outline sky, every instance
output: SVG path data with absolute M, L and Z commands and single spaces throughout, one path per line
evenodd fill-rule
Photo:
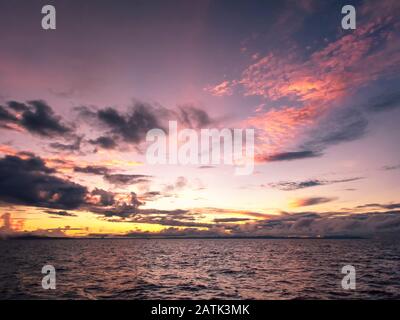
M 194 236 L 279 236 L 298 237 L 351 236 L 396 236 L 400 228 L 400 149 L 398 145 L 400 112 L 399 70 L 400 66 L 400 4 L 397 0 L 367 1 L 255 1 L 195 0 L 191 1 L 97 0 L 44 1 L 0 0 L 0 123 L 0 237 L 24 235 L 87 237 Z M 146 160 L 146 134 L 150 129 L 167 128 L 168 121 L 177 121 L 180 129 L 237 128 L 255 130 L 255 168 L 251 175 L 238 176 L 231 165 L 153 165 Z M 356 30 L 343 30 L 341 8 L 348 3 L 356 7 Z M 56 30 L 43 30 L 41 7 L 51 3 L 56 9 Z

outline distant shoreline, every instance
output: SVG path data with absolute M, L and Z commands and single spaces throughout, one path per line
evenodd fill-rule
M 133 239 L 140 240 L 177 240 L 181 239 L 192 240 L 208 240 L 206 239 L 215 240 L 219 239 L 224 240 L 234 239 L 241 240 L 250 239 L 289 240 L 355 240 L 370 239 L 365 237 L 351 236 L 337 236 L 315 237 L 281 237 L 265 236 L 253 237 L 249 236 L 243 237 L 228 237 L 230 236 L 222 237 L 224 236 L 218 237 L 159 237 L 155 236 L 145 237 L 146 236 L 138 237 L 54 237 L 32 236 L 17 236 L 13 237 L 3 238 L 1 240 L 135 240 Z

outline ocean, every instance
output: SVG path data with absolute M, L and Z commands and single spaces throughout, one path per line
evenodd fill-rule
M 114 239 L 78 239 L 74 240 L 0 240 L 0 299 L 400 299 L 400 245 L 397 241 L 353 239 L 349 240 L 299 239 Z M 46 290 L 42 288 L 42 269 L 43 265 L 53 265 L 56 271 L 56 290 Z M 343 290 L 341 283 L 344 276 L 341 272 L 344 265 L 353 265 L 356 271 L 356 290 Z

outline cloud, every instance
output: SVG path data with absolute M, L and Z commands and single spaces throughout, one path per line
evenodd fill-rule
M 344 108 L 345 103 L 354 103 L 354 95 L 371 85 L 379 79 L 391 80 L 397 77 L 400 63 L 398 52 L 400 50 L 399 31 L 400 26 L 395 21 L 392 13 L 386 9 L 382 15 L 376 16 L 367 4 L 362 7 L 369 12 L 362 24 L 352 33 L 340 33 L 334 41 L 324 44 L 314 51 L 305 52 L 299 47 L 282 48 L 270 51 L 243 70 L 241 77 L 228 82 L 230 89 L 241 90 L 245 96 L 256 96 L 262 99 L 264 105 L 269 108 L 265 111 L 258 110 L 256 114 L 243 121 L 243 126 L 255 127 L 257 135 L 256 155 L 259 159 L 291 149 L 309 150 L 315 153 L 320 153 L 329 146 L 358 139 L 365 135 L 368 124 L 364 109 L 348 105 Z M 369 103 L 368 110 L 391 110 L 398 106 L 399 95 L 397 91 L 380 96 L 377 102 Z M 285 55 L 279 50 L 286 50 Z
M 84 167 L 80 167 L 78 166 L 74 167 L 74 172 L 84 173 L 88 174 L 99 175 L 105 175 L 109 174 L 110 170 L 108 167 L 100 166 L 89 165 Z
M 170 193 L 170 192 L 182 190 L 184 188 L 188 185 L 188 181 L 185 177 L 181 176 L 179 176 L 173 184 L 170 184 L 166 185 L 163 191 L 166 193 Z
M 139 174 L 104 174 L 104 179 L 108 182 L 117 186 L 119 186 L 135 184 L 146 182 L 148 182 L 151 176 Z
M 205 217 L 200 214 L 205 210 L 185 210 L 177 209 L 173 210 L 141 209 L 141 204 L 134 195 L 129 203 L 110 209 L 103 207 L 97 207 L 98 211 L 106 221 L 125 223 L 144 223 L 161 225 L 168 227 L 156 232 L 131 231 L 123 236 L 142 237 L 222 237 L 256 237 L 260 236 L 275 237 L 358 237 L 397 236 L 400 229 L 400 210 L 394 210 L 400 208 L 398 203 L 381 204 L 379 203 L 362 205 L 355 208 L 336 211 L 320 212 L 309 211 L 296 213 L 284 212 L 277 215 L 259 214 L 253 216 L 258 219 L 243 216 L 239 217 L 214 218 L 212 222 L 201 220 Z M 29 235 L 29 233 L 21 232 L 23 228 L 23 220 L 17 219 L 11 219 L 11 214 L 4 214 L 3 219 L 3 227 L 0 227 L 0 235 L 10 234 Z M 73 229 L 68 227 L 51 229 L 37 230 L 31 234 L 47 234 L 52 236 Z M 235 210 L 225 209 L 221 210 L 210 208 L 208 209 L 217 214 L 234 214 Z M 375 211 L 376 208 L 387 211 Z M 239 214 L 246 214 L 244 211 Z
M 9 213 L 7 212 L 0 216 L 0 219 L 2 219 L 2 224 L 3 224 L 0 228 L 0 237 L 5 237 L 15 233 L 16 232 L 18 232 L 23 229 L 24 223 L 24 219 L 11 218 L 13 216 Z
M 15 101 L 10 101 L 7 103 L 8 107 L 17 112 L 28 111 L 29 109 L 29 107 L 23 103 L 22 103 Z
M 14 123 L 18 122 L 18 120 L 16 116 L 11 113 L 2 106 L 0 104 L 0 123 L 3 122 L 7 123 L 8 122 L 14 122 Z
M 61 209 L 73 209 L 78 207 L 83 204 L 87 189 L 79 184 L 54 176 L 54 169 L 48 168 L 42 159 L 35 157 L 30 157 L 25 159 L 15 156 L 7 156 L 0 159 L 0 200 L 9 203 Z
M 213 221 L 217 223 L 225 223 L 240 222 L 252 220 L 253 219 L 247 218 L 215 218 Z
M 214 122 L 210 117 L 207 112 L 203 110 L 190 105 L 185 105 L 187 106 L 182 106 L 178 107 L 178 119 L 181 125 L 189 128 L 196 129 L 200 129 L 208 126 Z
M 139 207 L 144 203 L 141 203 L 134 214 L 122 215 L 124 214 L 114 214 L 106 216 L 106 221 L 113 222 L 131 223 L 150 224 L 172 227 L 219 229 L 220 231 L 233 229 L 236 223 L 254 220 L 254 217 L 261 218 L 267 218 L 269 215 L 259 213 L 234 210 L 223 210 L 211 208 L 205 209 L 204 208 L 187 210 L 181 209 L 164 210 L 156 209 L 145 209 Z M 229 215 L 229 217 L 217 218 L 211 221 L 204 219 L 206 213 L 211 213 L 221 215 Z M 233 214 L 247 215 L 252 218 L 242 216 L 240 217 L 232 217 Z
M 268 186 L 284 191 L 290 191 L 319 186 L 329 185 L 339 183 L 351 182 L 363 179 L 362 177 L 357 177 L 353 178 L 344 179 L 336 180 L 327 180 L 313 179 L 302 181 L 294 182 L 296 181 L 284 181 L 276 183 L 269 183 Z
M 32 231 L 28 231 L 24 230 L 24 219 L 12 217 L 11 213 L 5 213 L 0 217 L 3 221 L 3 225 L 0 229 L 0 238 L 13 238 L 36 237 L 67 237 L 65 231 L 78 231 L 83 230 L 80 228 L 72 228 L 69 226 L 45 229 L 40 228 Z
M 165 226 L 182 227 L 186 227 L 207 228 L 211 228 L 215 225 L 209 222 L 199 222 L 191 220 L 187 220 L 181 217 L 179 219 L 163 216 L 157 215 L 159 216 L 147 215 L 144 216 L 139 214 L 128 220 L 121 221 L 124 222 L 145 223 L 154 224 Z
M 102 206 L 111 206 L 115 204 L 115 193 L 107 191 L 97 188 L 95 188 L 91 193 L 92 196 L 99 196 L 100 198 L 101 199 L 97 202 Z
M 93 213 L 99 214 L 105 217 L 118 217 L 124 219 L 133 217 L 140 212 L 140 206 L 145 204 L 139 200 L 136 193 L 132 192 L 121 201 L 115 201 L 115 194 L 102 190 L 98 190 L 94 190 L 93 195 L 100 195 L 100 201 L 95 205 L 88 205 L 87 210 Z M 112 220 L 115 221 L 120 221 L 118 220 Z
M 51 148 L 63 151 L 71 151 L 69 152 L 79 151 L 81 146 L 81 144 L 83 137 L 76 137 L 74 142 L 70 144 L 65 144 L 57 142 L 51 143 L 50 146 Z
M 126 113 L 121 113 L 117 110 L 115 108 L 109 107 L 97 110 L 92 110 L 86 107 L 77 108 L 78 112 L 83 116 L 90 119 L 94 119 L 103 127 L 109 130 L 109 134 L 116 136 L 129 143 L 138 144 L 145 140 L 145 137 L 148 131 L 155 128 L 163 128 L 158 118 L 157 110 L 150 105 L 141 103 L 137 103 Z M 92 140 L 92 144 L 98 144 L 109 147 L 113 145 L 112 141 L 103 137 Z
M 140 195 L 140 199 L 141 199 L 145 200 L 143 201 L 154 200 L 158 198 L 163 196 L 161 192 L 159 191 L 149 191 L 142 194 Z
M 386 171 L 395 170 L 400 169 L 400 165 L 395 165 L 391 166 L 387 165 L 389 166 L 384 166 L 382 169 Z
M 375 208 L 381 209 L 392 210 L 396 209 L 400 209 L 400 203 L 381 204 L 377 203 L 371 203 L 369 204 L 361 205 L 356 207 L 358 210 L 359 208 L 366 209 L 364 208 L 373 209 L 377 209 Z
M 234 220 L 227 218 L 222 221 L 208 227 L 202 227 L 200 222 L 198 226 L 192 222 L 191 226 L 173 226 L 163 229 L 158 232 L 149 232 L 133 231 L 123 236 L 140 237 L 241 237 L 377 237 L 381 236 L 383 237 L 392 236 L 397 237 L 400 230 L 400 211 L 385 211 L 381 212 L 373 211 L 369 211 L 361 213 L 354 213 L 350 211 L 336 212 L 310 212 L 290 213 L 284 213 L 259 220 L 247 220 L 239 221 L 240 218 Z
M 44 212 L 50 215 L 62 216 L 67 217 L 76 217 L 77 215 L 72 213 L 66 212 L 68 211 L 58 211 L 48 210 Z
M 254 234 L 259 234 L 279 236 L 304 236 L 308 237 L 323 236 L 354 236 L 369 237 L 386 236 L 390 235 L 395 236 L 400 229 L 400 211 L 388 211 L 380 212 L 372 211 L 360 213 L 349 212 L 327 212 L 321 213 L 309 212 L 294 214 L 288 214 L 264 221 L 259 221 L 247 226 L 247 230 L 252 230 Z
M 312 206 L 327 203 L 336 200 L 336 198 L 320 197 L 310 197 L 306 198 L 300 198 L 295 200 L 291 202 L 291 206 L 293 207 L 297 207 Z
M 12 204 L 53 209 L 60 209 L 60 211 L 52 210 L 46 211 L 49 213 L 67 216 L 66 210 L 74 210 L 85 211 L 110 217 L 112 216 L 127 217 L 137 214 L 139 206 L 144 204 L 137 196 L 135 192 L 125 193 L 116 193 L 97 188 L 89 191 L 87 187 L 66 179 L 57 176 L 58 172 L 54 169 L 47 166 L 44 160 L 30 153 L 24 152 L 19 152 L 18 155 L 8 155 L 0 159 L 0 202 L 7 204 Z M 98 166 L 90 166 L 80 167 L 72 165 L 75 172 L 81 172 L 92 174 L 104 175 L 104 179 L 108 179 L 109 182 L 118 185 L 122 185 L 147 181 L 148 175 L 130 175 L 118 174 L 114 175 L 110 174 L 106 167 Z
M 117 145 L 116 141 L 113 138 L 105 136 L 102 136 L 95 139 L 88 140 L 90 144 L 98 146 L 104 149 L 115 149 Z
M 60 118 L 56 117 L 52 109 L 43 101 L 31 101 L 30 103 L 33 108 L 23 112 L 21 121 L 21 125 L 26 128 L 30 132 L 45 136 L 63 135 L 70 132 L 71 129 L 67 127 L 60 122 Z
M 248 118 L 242 123 L 244 127 L 254 128 L 256 131 L 257 142 L 256 149 L 256 154 L 261 155 L 280 153 L 289 145 L 293 144 L 299 140 L 306 129 L 316 124 L 318 119 L 325 113 L 325 106 L 309 105 L 305 105 L 307 106 L 272 108 L 265 112 L 261 112 Z
M 31 133 L 45 137 L 53 137 L 64 136 L 72 133 L 72 129 L 63 123 L 62 122 L 60 117 L 55 115 L 53 110 L 44 100 L 34 100 L 26 103 L 22 103 L 14 101 L 10 101 L 7 105 L 9 109 L 16 113 L 12 114 L 3 107 L 0 108 L 0 120 L 14 123 Z
M 321 154 L 319 154 L 313 151 L 309 150 L 304 151 L 284 152 L 267 155 L 260 155 L 257 157 L 257 161 L 263 162 L 282 161 L 298 160 L 301 159 L 313 158 L 321 156 Z
M 233 90 L 230 81 L 224 81 L 214 86 L 208 86 L 204 88 L 204 91 L 208 92 L 213 95 L 219 97 L 225 96 L 229 96 L 233 94 Z
M 364 136 L 368 125 L 368 121 L 362 113 L 353 108 L 349 108 L 345 109 L 337 110 L 333 113 L 330 113 L 320 122 L 318 126 L 308 132 L 309 138 L 303 145 L 304 148 L 310 148 L 314 150 L 323 150 L 329 146 L 336 145 L 340 143 L 354 141 Z
M 397 32 L 399 27 L 391 16 L 384 17 L 380 16 L 374 18 L 360 26 L 352 33 L 343 33 L 338 39 L 311 53 L 308 57 L 295 50 L 283 56 L 277 53 L 270 53 L 245 69 L 238 83 L 243 86 L 246 95 L 256 95 L 275 100 L 283 98 L 290 98 L 295 100 L 309 103 L 319 101 L 326 103 L 338 99 L 380 77 L 390 76 L 396 74 L 392 67 L 397 65 L 400 59 L 396 53 L 399 49 Z M 364 67 L 369 64 L 369 68 Z
M 90 139 L 88 143 L 107 149 L 115 149 L 119 141 L 136 145 L 142 143 L 145 139 L 147 132 L 152 129 L 158 128 L 167 131 L 167 121 L 171 120 L 178 121 L 181 126 L 188 128 L 199 129 L 207 126 L 215 122 L 206 111 L 191 105 L 178 106 L 177 110 L 168 109 L 158 105 L 152 105 L 148 103 L 137 102 L 124 113 L 112 107 L 102 108 L 77 107 L 75 109 L 83 118 L 94 122 L 98 128 L 107 130 L 103 135 L 95 139 Z
M 367 105 L 367 109 L 368 111 L 377 112 L 389 111 L 394 109 L 400 107 L 400 92 L 394 92 L 390 93 L 386 93 L 377 97 L 375 97 L 371 103 L 372 104 Z

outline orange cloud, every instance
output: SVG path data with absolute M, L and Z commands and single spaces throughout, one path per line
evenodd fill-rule
M 15 155 L 19 152 L 17 150 L 7 145 L 3 145 L 5 144 L 1 145 L 0 146 L 0 153 L 7 155 Z
M 0 229 L 0 235 L 8 235 L 23 230 L 24 226 L 25 220 L 21 218 L 12 218 L 11 214 L 9 213 L 5 213 L 0 217 L 3 221 L 3 225 Z
M 302 198 L 296 199 L 290 202 L 290 206 L 294 208 L 309 206 L 312 206 L 327 203 L 335 200 L 337 198 L 319 197 L 310 197 L 306 198 Z

